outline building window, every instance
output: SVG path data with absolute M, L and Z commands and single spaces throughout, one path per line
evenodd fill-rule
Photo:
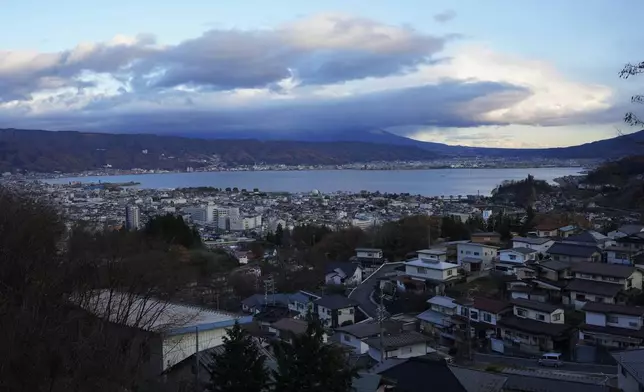
M 470 314 L 470 318 L 473 320 L 478 320 L 478 312 L 471 312 Z
M 636 322 L 629 322 L 629 326 L 632 327 L 636 328 L 638 327 L 638 323 Z
M 486 322 L 491 323 L 492 319 L 491 316 L 492 315 L 488 313 L 484 313 L 483 316 L 483 320 Z
M 540 321 L 545 321 L 545 316 L 542 314 L 537 314 L 536 319 Z
M 561 318 L 561 313 L 555 313 L 557 314 L 553 314 L 552 317 L 553 321 L 559 321 Z
M 585 301 L 586 299 L 585 295 L 577 293 L 575 297 L 577 301 L 578 300 L 581 301 Z
M 448 276 L 452 276 L 453 275 L 453 271 L 454 270 L 451 269 L 447 270 L 447 274 Z
M 517 316 L 524 317 L 528 316 L 527 315 L 527 311 L 526 310 L 521 308 L 517 308 L 516 310 Z
M 420 274 L 426 274 L 426 268 L 422 267 L 417 267 L 417 273 Z
M 508 256 L 510 260 L 516 260 L 517 257 L 515 256 L 517 255 L 511 254 Z
M 468 315 L 468 308 L 464 307 L 461 307 L 461 316 L 463 316 L 467 317 Z
M 351 336 L 346 334 L 343 334 L 343 337 L 344 341 L 350 342 L 351 340 Z
M 473 252 L 474 257 L 475 256 L 479 256 L 481 254 L 478 252 Z
M 466 251 L 466 255 L 470 255 L 472 252 L 470 251 Z
M 560 256 L 558 255 L 554 255 L 553 258 L 553 260 L 558 261 L 560 260 Z
M 349 310 L 349 314 L 352 315 L 354 314 L 354 309 L 352 308 L 350 309 Z

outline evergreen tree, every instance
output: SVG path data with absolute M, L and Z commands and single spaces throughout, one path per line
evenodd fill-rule
M 265 356 L 260 353 L 259 349 L 254 343 L 251 336 L 236 323 L 232 328 L 227 331 L 227 336 L 224 337 L 224 353 L 214 356 L 215 362 L 211 371 L 211 380 L 209 390 L 215 392 L 260 392 L 266 390 L 269 380 L 269 375 L 264 364 L 265 360 Z
M 274 244 L 278 247 L 280 247 L 282 244 L 282 240 L 284 235 L 284 231 L 282 226 L 281 223 L 277 225 L 274 237 Z
M 283 342 L 278 342 L 273 345 L 278 367 L 273 373 L 274 383 L 274 390 L 282 392 L 348 392 L 352 390 L 352 379 L 357 376 L 357 371 L 349 365 L 344 350 L 334 345 L 323 343 L 324 330 L 319 319 L 311 314 L 307 316 L 309 324 L 306 333 L 298 336 L 292 336 L 291 343 Z

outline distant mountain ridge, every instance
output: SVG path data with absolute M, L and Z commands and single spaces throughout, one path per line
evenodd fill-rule
M 388 161 L 427 161 L 440 158 L 465 157 L 483 157 L 575 159 L 617 158 L 629 155 L 641 155 L 644 148 L 644 131 L 628 135 L 572 147 L 544 149 L 510 149 L 451 146 L 439 143 L 422 142 L 402 137 L 383 131 L 316 134 L 307 136 L 310 140 L 260 140 L 252 137 L 231 139 L 217 138 L 199 139 L 190 137 L 147 134 L 119 134 L 9 129 L 0 129 L 0 171 L 26 170 L 37 172 L 75 172 L 102 168 L 106 165 L 121 169 L 141 168 L 146 169 L 182 169 L 188 166 L 201 167 L 217 160 L 226 165 L 250 165 L 258 163 L 297 165 L 302 164 L 336 165 L 359 162 Z

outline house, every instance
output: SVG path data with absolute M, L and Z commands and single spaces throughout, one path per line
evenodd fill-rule
M 585 323 L 579 327 L 579 341 L 589 345 L 598 345 L 610 349 L 626 349 L 643 347 L 644 341 L 644 330 L 643 325 L 644 311 L 644 307 L 587 302 L 582 309 L 585 313 Z
M 434 261 L 447 262 L 447 248 L 435 248 L 433 249 L 429 249 L 421 250 L 417 252 L 418 257 L 424 260 L 430 260 Z
M 468 323 L 473 330 L 476 336 L 481 339 L 496 335 L 500 332 L 497 327 L 497 322 L 503 317 L 511 311 L 512 307 L 509 302 L 480 297 L 475 297 L 472 301 L 466 300 L 456 300 L 457 308 L 453 318 L 461 333 L 467 330 Z
M 541 352 L 564 351 L 568 346 L 572 327 L 564 324 L 564 311 L 560 306 L 528 300 L 512 300 L 513 308 L 512 315 L 504 317 L 498 323 L 502 331 L 503 342 L 506 347 L 524 352 L 536 354 Z
M 612 304 L 620 303 L 624 301 L 620 294 L 622 294 L 632 289 L 642 289 L 642 273 L 633 266 L 599 263 L 573 263 L 570 270 L 574 277 L 566 287 L 565 290 L 566 294 L 563 299 L 565 304 L 574 305 L 576 309 L 580 309 L 587 302 L 600 302 Z
M 512 237 L 512 246 L 515 248 L 527 248 L 536 250 L 540 254 L 545 254 L 553 243 L 554 245 L 554 240 L 547 238 L 538 238 L 526 237 Z
M 644 232 L 640 232 L 635 234 L 618 238 L 615 241 L 617 246 L 625 248 L 629 248 L 635 251 L 644 251 Z
M 498 247 L 490 245 L 470 242 L 466 243 L 457 243 L 457 261 L 458 265 L 463 267 L 467 272 L 485 271 L 490 270 L 493 266 L 493 260 L 497 257 Z
M 361 264 L 363 268 L 371 268 L 376 267 L 381 264 L 385 262 L 382 250 L 374 248 L 355 248 L 356 256 L 355 260 Z
M 390 380 L 392 390 L 404 392 L 425 392 L 429 390 L 436 390 L 442 392 L 502 392 L 506 380 L 505 376 L 465 368 L 448 364 L 445 360 L 435 357 L 426 356 L 403 359 L 395 359 L 387 360 L 373 368 L 372 372 L 381 375 L 383 379 Z
M 403 332 L 369 338 L 363 342 L 369 347 L 368 353 L 371 358 L 377 361 L 380 361 L 392 358 L 402 358 L 400 359 L 422 356 L 436 351 L 429 346 L 430 338 L 420 333 L 413 331 L 401 331 Z
M 613 238 L 611 239 L 616 239 L 633 235 L 644 232 L 644 225 L 634 224 L 625 225 L 621 226 L 616 230 L 608 233 L 608 237 Z
M 314 301 L 314 302 L 318 317 L 330 328 L 336 328 L 340 326 L 355 323 L 355 314 L 359 303 L 341 295 L 336 294 L 332 295 L 326 295 Z
M 591 230 L 587 230 L 567 237 L 564 242 L 568 243 L 583 244 L 595 246 L 601 249 L 603 249 L 607 246 L 615 244 L 614 240 L 596 231 Z
M 300 291 L 295 293 L 288 296 L 288 309 L 293 312 L 297 314 L 299 318 L 304 318 L 308 312 L 314 310 L 314 306 L 313 302 L 321 296 L 310 293 L 304 291 Z
M 501 234 L 494 232 L 479 232 L 475 233 L 472 233 L 470 237 L 472 243 L 484 244 L 488 244 L 499 245 L 501 242 Z
M 617 373 L 618 379 L 618 387 L 621 392 L 640 392 L 644 390 L 644 349 L 639 349 L 637 350 L 631 350 L 614 353 L 612 356 L 616 361 L 618 365 L 618 369 Z
M 405 274 L 415 280 L 422 282 L 428 286 L 435 286 L 440 293 L 444 287 L 450 285 L 459 279 L 458 266 L 459 265 L 443 261 L 438 261 L 443 257 L 440 255 L 419 252 L 418 257 L 404 262 L 405 270 Z
M 561 238 L 567 238 L 573 236 L 578 230 L 577 226 L 571 225 L 566 225 L 568 226 L 560 227 L 557 231 L 556 237 L 557 236 Z
M 580 244 L 561 242 L 556 242 L 548 249 L 547 254 L 550 255 L 551 259 L 556 261 L 571 262 L 602 262 L 602 255 L 600 249 L 593 245 Z
M 369 346 L 365 341 L 371 338 L 378 337 L 383 329 L 386 334 L 394 334 L 402 332 L 403 328 L 403 323 L 392 320 L 385 320 L 381 327 L 380 323 L 373 321 L 367 321 L 340 327 L 335 329 L 336 334 L 338 334 L 338 342 L 351 348 L 354 354 L 366 354 L 369 350 Z
M 288 318 L 283 318 L 271 324 L 268 328 L 268 332 L 273 334 L 280 339 L 285 341 L 290 342 L 293 336 L 301 335 L 305 333 L 308 327 L 307 321 Z
M 605 248 L 606 262 L 610 264 L 615 264 L 634 265 L 643 258 L 644 254 L 644 250 L 634 249 L 628 246 L 623 246 L 615 245 L 613 246 L 609 246 Z
M 101 290 L 79 303 L 82 308 L 113 325 L 129 329 L 134 328 L 150 335 L 148 342 L 150 357 L 145 366 L 148 373 L 158 375 L 195 353 L 197 349 L 197 338 L 199 342 L 199 350 L 204 350 L 222 345 L 226 330 L 237 323 L 241 325 L 253 322 L 252 316 L 240 316 L 229 313 L 202 308 L 171 303 L 148 297 L 138 297 L 108 290 Z
M 536 262 L 538 251 L 528 248 L 516 247 L 518 248 L 504 249 L 499 252 L 499 258 L 494 267 L 494 270 L 499 273 L 507 275 L 516 275 L 516 268 L 532 262 Z
M 531 370 L 515 369 L 505 368 L 500 375 L 508 377 L 503 387 L 504 392 L 610 392 L 615 392 L 611 385 L 606 385 L 607 377 L 592 377 L 581 378 L 573 374 L 567 376 L 560 372 L 548 372 Z
M 363 279 L 363 269 L 359 263 L 336 262 L 334 263 L 329 263 L 326 268 L 325 281 L 327 285 L 331 284 L 336 285 L 344 285 L 351 286 L 360 284 Z
M 433 336 L 443 345 L 448 346 L 452 345 L 455 339 L 453 328 L 454 323 L 452 317 L 455 313 L 458 306 L 452 298 L 444 296 L 435 296 L 426 301 L 430 308 L 416 316 L 420 323 L 420 331 L 426 334 Z
M 536 228 L 537 236 L 543 238 L 550 237 L 554 237 L 558 236 L 560 226 L 556 224 L 550 223 L 542 223 L 536 226 Z

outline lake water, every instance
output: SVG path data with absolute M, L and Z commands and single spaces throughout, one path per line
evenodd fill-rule
M 474 195 L 478 193 L 488 196 L 494 188 L 504 180 L 522 180 L 530 174 L 539 179 L 550 181 L 558 177 L 579 174 L 582 168 L 518 168 L 516 169 L 443 169 L 421 170 L 388 170 L 384 171 L 352 170 L 274 171 L 200 172 L 196 173 L 180 173 L 62 178 L 46 180 L 50 183 L 67 183 L 71 181 L 90 182 L 140 182 L 139 188 L 159 189 L 208 186 L 220 188 L 233 187 L 251 190 L 256 187 L 263 191 L 307 192 L 315 189 L 325 193 L 338 191 L 357 192 L 362 190 L 395 193 L 421 194 L 427 196 Z

